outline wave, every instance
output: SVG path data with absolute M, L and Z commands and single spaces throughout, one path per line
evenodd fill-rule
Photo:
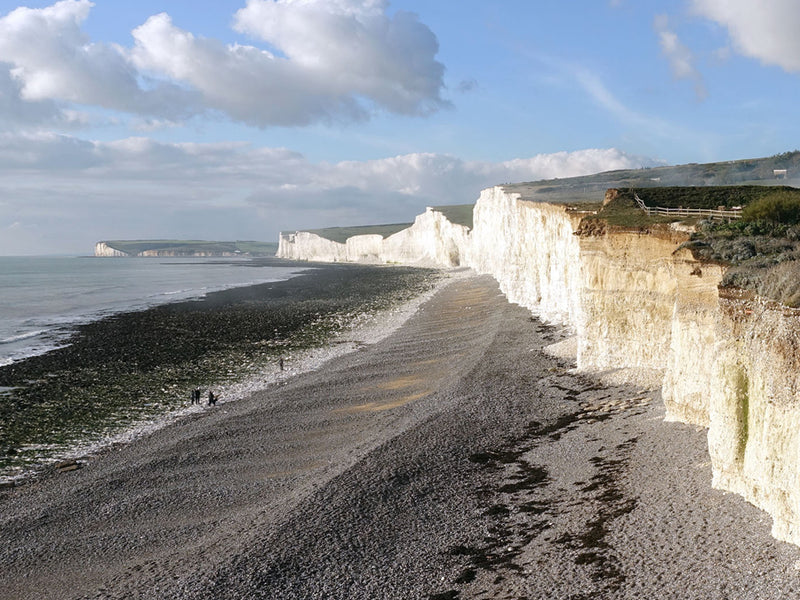
M 49 329 L 43 329 L 22 333 L 8 337 L 9 338 L 0 339 L 0 345 L 13 343 L 32 338 L 40 336 L 46 333 L 48 333 Z

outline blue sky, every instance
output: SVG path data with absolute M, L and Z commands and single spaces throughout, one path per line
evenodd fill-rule
M 505 182 L 569 176 L 618 168 L 767 156 L 797 148 L 799 120 L 794 117 L 800 72 L 800 4 L 792 0 L 638 0 L 457 2 L 404 0 L 161 0 L 68 0 L 60 2 L 0 2 L 0 254 L 88 253 L 96 240 L 158 237 L 277 240 L 278 231 L 326 226 L 409 221 L 427 205 L 473 202 L 483 187 Z

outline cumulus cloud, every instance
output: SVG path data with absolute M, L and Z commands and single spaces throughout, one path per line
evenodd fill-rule
M 690 0 L 695 13 L 721 24 L 728 30 L 736 50 L 744 55 L 758 59 L 767 64 L 777 65 L 788 71 L 796 72 L 800 70 L 800 36 L 796 35 L 800 27 L 800 5 L 794 0 L 764 0 L 757 2 L 749 0 Z
M 93 4 L 87 0 L 64 0 L 43 9 L 18 8 L 0 19 L 0 62 L 11 66 L 7 72 L 19 86 L 18 97 L 25 101 L 33 102 L 62 101 L 175 119 L 187 116 L 190 112 L 194 94 L 173 83 L 150 80 L 137 73 L 123 48 L 116 45 L 91 42 L 81 28 Z
M 4 130 L 17 130 L 32 126 L 46 125 L 50 126 L 67 127 L 81 122 L 81 114 L 74 111 L 69 112 L 64 110 L 51 100 L 27 101 L 22 98 L 21 83 L 10 74 L 10 65 L 5 65 L 0 62 L 0 127 Z
M 387 0 L 306 0 L 300 3 L 293 0 L 248 0 L 247 6 L 236 13 L 233 25 L 237 30 L 251 34 L 279 49 L 296 68 L 334 96 L 344 95 L 363 96 L 394 112 L 405 114 L 423 114 L 439 108 L 444 103 L 439 96 L 445 67 L 434 58 L 439 48 L 434 33 L 412 13 L 400 10 L 389 16 Z
M 256 147 L 247 143 L 165 143 L 141 137 L 104 142 L 82 140 L 74 137 L 50 134 L 23 135 L 8 133 L 0 135 L 0 200 L 0 224 L 22 223 L 53 239 L 81 240 L 71 251 L 89 251 L 95 240 L 107 237 L 190 237 L 276 240 L 278 231 L 313 227 L 411 221 L 427 205 L 473 203 L 482 188 L 500 183 L 579 175 L 606 170 L 654 165 L 653 161 L 612 149 L 594 149 L 541 155 L 502 162 L 467 161 L 448 155 L 417 153 L 369 161 L 313 162 L 290 149 Z M 36 252 L 38 248 L 6 248 L 0 238 L 0 252 Z
M 442 98 L 444 66 L 434 58 L 439 48 L 435 35 L 411 13 L 399 11 L 389 16 L 387 2 L 372 0 L 304 0 L 252 0 L 233 17 L 236 30 L 264 43 L 265 48 L 242 44 L 229 45 L 176 27 L 167 13 L 154 15 L 133 30 L 133 47 L 92 41 L 82 28 L 94 4 L 88 0 L 62 0 L 46 8 L 18 8 L 0 18 L 0 86 L 4 77 L 14 82 L 17 102 L 39 103 L 38 109 L 58 110 L 41 103 L 68 103 L 128 112 L 142 118 L 137 123 L 168 124 L 210 111 L 254 126 L 300 126 L 318 122 L 366 120 L 377 110 L 406 115 L 424 115 L 448 105 Z
M 698 99 L 702 100 L 707 97 L 707 93 L 702 76 L 694 65 L 694 57 L 689 49 L 680 40 L 675 32 L 670 28 L 668 17 L 664 15 L 657 15 L 654 21 L 654 26 L 659 38 L 659 42 L 662 52 L 669 62 L 674 77 L 678 79 L 687 79 L 694 82 L 695 90 Z

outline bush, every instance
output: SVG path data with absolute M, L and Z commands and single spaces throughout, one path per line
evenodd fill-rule
M 790 225 L 800 223 L 800 193 L 786 190 L 780 190 L 755 201 L 744 208 L 742 212 L 742 220 L 746 222 L 765 222 L 775 225 Z
M 770 298 L 790 307 L 800 307 L 800 261 L 796 255 L 791 260 L 769 265 L 743 265 L 731 268 L 725 275 L 722 282 L 723 286 L 733 286 L 752 290 L 764 297 Z

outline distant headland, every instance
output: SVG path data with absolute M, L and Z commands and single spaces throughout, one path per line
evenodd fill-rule
M 106 240 L 95 243 L 94 256 L 99 257 L 228 257 L 245 256 L 252 257 L 275 256 L 279 244 L 272 242 L 246 241 L 170 240 Z

